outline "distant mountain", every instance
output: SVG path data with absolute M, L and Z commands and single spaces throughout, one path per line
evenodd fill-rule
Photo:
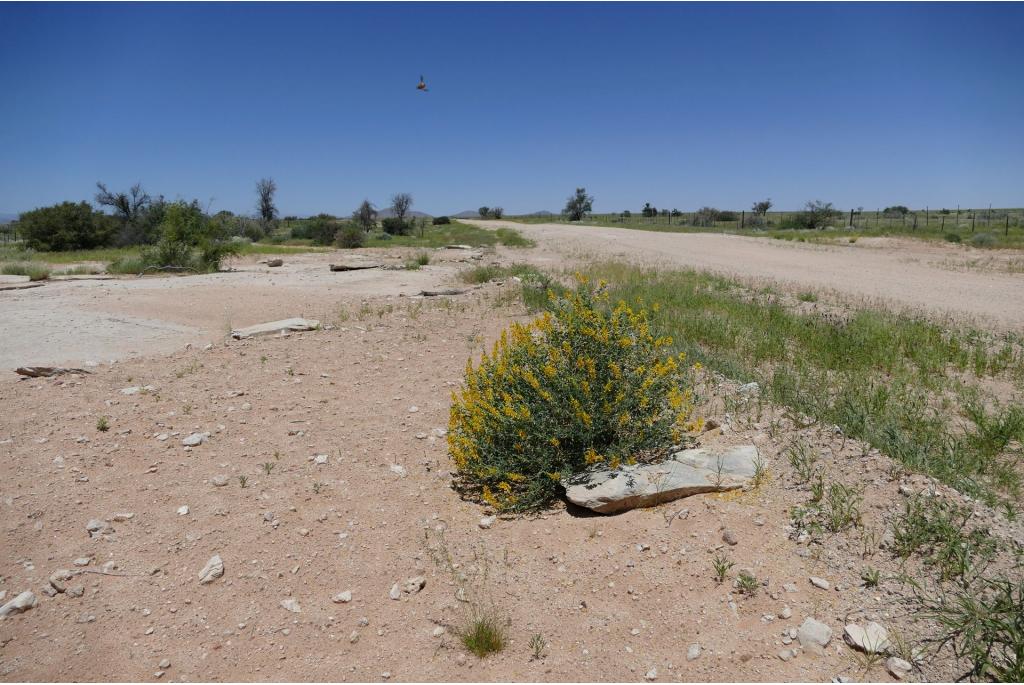
M 475 210 L 467 210 L 454 214 L 449 215 L 450 217 L 455 218 L 479 218 L 479 213 Z
M 378 218 L 381 219 L 393 217 L 395 212 L 390 208 L 386 208 L 378 211 Z M 414 210 L 407 213 L 407 216 L 418 218 L 423 217 L 428 218 L 432 218 L 432 215 Z

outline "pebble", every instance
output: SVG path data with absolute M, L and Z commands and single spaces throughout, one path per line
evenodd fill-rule
M 786 663 L 797 656 L 797 652 L 792 649 L 785 649 L 778 652 L 777 657 Z
M 191 434 L 182 440 L 182 446 L 193 447 L 203 444 L 210 435 L 206 433 L 197 433 L 199 432 Z
M 81 557 L 73 560 L 73 565 L 80 567 L 84 567 L 89 565 L 93 559 L 90 557 Z
M 803 648 L 812 650 L 820 654 L 829 643 L 832 637 L 832 631 L 829 626 L 811 617 L 807 617 L 797 631 L 797 638 Z
M 165 670 L 169 668 L 171 664 L 170 659 L 164 658 L 158 663 L 158 669 Z
M 402 589 L 405 593 L 412 594 L 418 593 L 426 584 L 426 578 L 423 576 L 418 576 L 407 579 Z
M 350 590 L 346 590 L 335 595 L 332 599 L 333 602 L 338 603 L 347 603 L 351 602 L 352 598 L 352 593 Z
M 722 541 L 731 546 L 737 545 L 739 541 L 735 533 L 729 529 L 725 529 L 722 534 Z
M 219 554 L 215 554 L 208 561 L 199 574 L 199 580 L 200 584 L 207 584 L 212 582 L 217 578 L 223 576 L 224 572 L 224 568 L 223 561 Z
M 870 622 L 864 627 L 857 624 L 847 624 L 844 629 L 844 640 L 852 647 L 869 654 L 881 653 L 887 650 L 890 645 L 886 628 L 875 622 Z
M 656 668 L 652 668 L 645 673 L 645 679 L 649 681 L 653 681 L 657 679 L 658 672 Z
M 289 598 L 281 601 L 280 604 L 281 607 L 293 613 L 301 613 L 301 608 L 299 603 L 297 600 Z
M 483 517 L 479 520 L 478 525 L 481 529 L 490 529 L 497 519 L 496 515 L 491 515 Z
M 438 626 L 433 630 L 432 635 L 435 637 L 441 637 L 445 632 L 445 628 L 441 626 Z
M 830 583 L 826 580 L 822 578 L 814 576 L 810 576 L 809 580 L 812 585 L 820 589 L 827 590 L 831 589 Z
M 353 630 L 349 637 L 349 642 L 353 644 L 359 641 L 360 636 L 359 631 Z
M 228 476 L 220 474 L 213 477 L 210 482 L 216 487 L 223 487 L 227 485 L 229 481 Z
M 688 661 L 692 661 L 697 659 L 700 655 L 701 651 L 701 647 L 699 643 L 692 643 L 688 648 L 686 657 Z
M 403 478 L 407 476 L 407 471 L 404 466 L 397 464 L 393 464 L 388 467 L 392 472 L 398 475 Z
M 885 665 L 887 671 L 896 679 L 901 680 L 911 673 L 913 669 L 912 665 L 908 662 L 901 658 L 896 656 L 891 656 L 886 660 Z
M 328 462 L 328 456 L 324 454 L 319 454 L 314 456 L 313 460 L 315 465 L 326 465 Z
M 389 592 L 389 597 L 393 600 L 399 600 L 401 597 L 401 589 L 398 583 L 394 583 Z
M 26 611 L 36 606 L 37 602 L 36 596 L 30 591 L 23 591 L 11 600 L 0 607 L 0 618 L 6 617 L 10 615 Z
M 780 613 L 780 617 L 784 619 L 788 619 L 792 617 L 792 610 L 788 606 L 784 606 Z
M 179 516 L 183 516 L 189 514 L 190 508 L 186 505 L 182 505 L 175 511 Z

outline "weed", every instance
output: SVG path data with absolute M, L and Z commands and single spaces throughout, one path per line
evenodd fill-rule
M 247 476 L 243 475 L 239 475 L 238 478 L 239 483 L 241 488 L 244 489 L 247 487 L 248 480 Z
M 719 551 L 712 559 L 712 564 L 714 572 L 714 578 L 718 583 L 722 583 L 726 578 L 729 571 L 735 564 Z
M 96 423 L 96 430 L 102 432 L 107 432 L 110 427 L 107 417 L 99 417 Z
M 835 533 L 860 524 L 861 515 L 859 508 L 862 500 L 862 493 L 855 488 L 846 486 L 838 482 L 833 482 L 829 488 L 825 504 L 825 520 L 826 528 L 831 532 Z
M 824 475 L 822 471 L 817 471 L 815 480 L 811 484 L 811 502 L 816 504 L 821 502 L 824 496 L 825 491 L 824 480 Z
M 877 588 L 880 582 L 881 575 L 879 570 L 871 567 L 867 567 L 861 572 L 861 577 L 864 587 L 869 588 Z
M 319 480 L 313 482 L 312 487 L 314 494 L 319 494 L 326 486 L 326 484 Z
M 472 616 L 467 624 L 459 628 L 456 632 L 464 646 L 472 653 L 478 657 L 482 658 L 486 656 L 503 650 L 506 642 L 505 630 L 500 621 L 494 614 L 488 613 Z
M 182 413 L 186 415 L 190 415 L 194 407 L 191 402 L 186 402 L 182 407 Z
M 797 294 L 798 300 L 802 302 L 810 303 L 814 303 L 818 301 L 818 297 L 816 293 L 808 291 Z
M 753 596 L 757 591 L 760 586 L 760 584 L 754 575 L 746 571 L 742 571 L 737 575 L 736 584 L 737 588 L 740 593 L 749 596 Z
M 766 461 L 758 454 L 754 462 L 753 486 L 755 489 L 766 483 L 769 478 Z
M 14 275 L 27 276 L 30 281 L 37 281 L 49 279 L 50 273 L 50 269 L 46 264 L 39 262 L 10 262 L 0 265 L 0 273 L 7 275 Z
M 263 462 L 262 467 L 265 475 L 269 476 L 275 467 L 275 463 L 267 461 L 269 462 Z
M 798 481 L 802 484 L 809 483 L 815 474 L 815 465 L 818 458 L 813 451 L 804 441 L 797 439 L 792 444 L 787 447 L 786 452 L 789 462 L 796 474 Z
M 531 651 L 531 660 L 539 660 L 543 658 L 543 653 L 547 646 L 547 642 L 541 633 L 536 633 L 532 635 L 529 644 Z
M 921 555 L 926 563 L 938 570 L 942 581 L 954 580 L 964 586 L 969 585 L 996 554 L 996 542 L 985 528 L 971 528 L 967 525 L 972 516 L 971 508 L 936 497 L 928 497 L 918 494 L 907 501 L 903 512 L 894 526 L 894 553 L 905 560 L 915 553 Z

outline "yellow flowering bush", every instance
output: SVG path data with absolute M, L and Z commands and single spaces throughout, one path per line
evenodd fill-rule
M 523 511 L 548 505 L 558 496 L 561 478 L 598 464 L 614 469 L 641 456 L 656 456 L 683 442 L 700 426 L 692 418 L 694 400 L 684 356 L 670 354 L 671 338 L 654 336 L 646 311 L 636 311 L 622 301 L 612 308 L 602 283 L 593 293 L 580 275 L 578 288 L 559 297 L 549 291 L 549 310 L 528 324 L 515 324 L 501 335 L 490 354 L 485 353 L 476 368 L 468 361 L 464 389 L 453 394 L 447 442 L 457 470 L 456 483 L 463 493 L 499 511 Z

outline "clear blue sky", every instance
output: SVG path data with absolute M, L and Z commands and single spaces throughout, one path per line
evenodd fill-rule
M 210 202 L 213 209 L 254 212 L 254 182 L 263 175 L 276 178 L 282 214 L 349 213 L 365 196 L 382 206 L 394 191 L 412 192 L 417 208 L 434 214 L 501 204 L 509 213 L 559 209 L 577 184 L 596 195 L 595 211 L 635 210 L 645 202 L 688 210 L 704 205 L 741 209 L 768 195 L 785 210 L 817 197 L 840 206 L 1023 206 L 1024 194 L 1024 4 L 423 4 L 114 4 L 0 4 L 0 211 L 20 211 L 66 199 L 91 199 L 97 179 L 122 189 L 139 180 L 149 192 Z M 420 73 L 427 77 L 429 93 L 414 90 Z

